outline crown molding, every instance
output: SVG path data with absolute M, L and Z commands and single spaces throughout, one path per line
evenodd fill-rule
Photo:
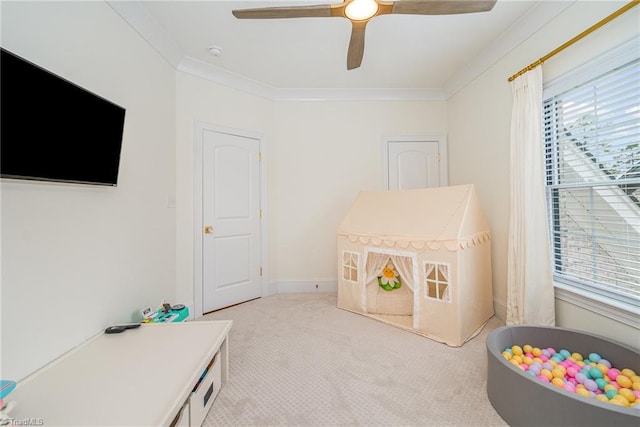
M 462 69 L 449 80 L 443 88 L 326 88 L 277 88 L 205 62 L 189 57 L 153 18 L 139 1 L 130 1 L 106 0 L 107 4 L 119 15 L 176 70 L 206 79 L 227 87 L 272 100 L 283 101 L 444 101 L 471 82 L 507 54 L 538 31 L 552 19 L 576 1 L 540 2 L 502 34 L 486 49 L 478 54 L 471 62 L 472 66 Z
M 549 22 L 572 5 L 576 0 L 571 1 L 542 1 L 533 6 L 517 21 L 501 34 L 485 49 L 479 52 L 470 62 L 471 66 L 460 70 L 449 79 L 445 85 L 444 89 L 447 99 L 469 84 L 501 59 L 536 33 Z

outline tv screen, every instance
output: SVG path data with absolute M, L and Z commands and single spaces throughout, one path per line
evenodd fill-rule
M 1 48 L 0 69 L 0 177 L 7 178 L 117 186 L 125 114 L 125 109 L 50 72 L 6 50 Z

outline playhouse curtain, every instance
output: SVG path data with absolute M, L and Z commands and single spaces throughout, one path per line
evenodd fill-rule
M 539 66 L 520 76 L 511 82 L 513 101 L 511 124 L 510 151 L 510 214 L 508 244 L 507 311 L 506 324 L 511 325 L 529 324 L 554 326 L 555 322 L 554 291 L 553 287 L 544 183 L 544 176 L 542 124 L 542 67 Z

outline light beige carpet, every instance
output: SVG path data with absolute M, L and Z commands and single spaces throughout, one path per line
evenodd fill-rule
M 262 298 L 206 315 L 202 319 L 230 319 L 234 321 L 230 336 L 230 371 L 228 383 L 223 387 L 205 421 L 203 426 L 506 426 L 491 405 L 486 394 L 486 356 L 485 339 L 489 332 L 503 324 L 494 316 L 479 335 L 459 348 L 454 348 L 366 317 L 338 309 L 335 293 L 306 293 L 302 294 L 280 294 Z

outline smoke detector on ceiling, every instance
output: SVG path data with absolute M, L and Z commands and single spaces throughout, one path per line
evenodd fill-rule
M 210 54 L 215 57 L 219 57 L 222 55 L 223 51 L 223 49 L 217 46 L 211 46 L 207 49 Z

